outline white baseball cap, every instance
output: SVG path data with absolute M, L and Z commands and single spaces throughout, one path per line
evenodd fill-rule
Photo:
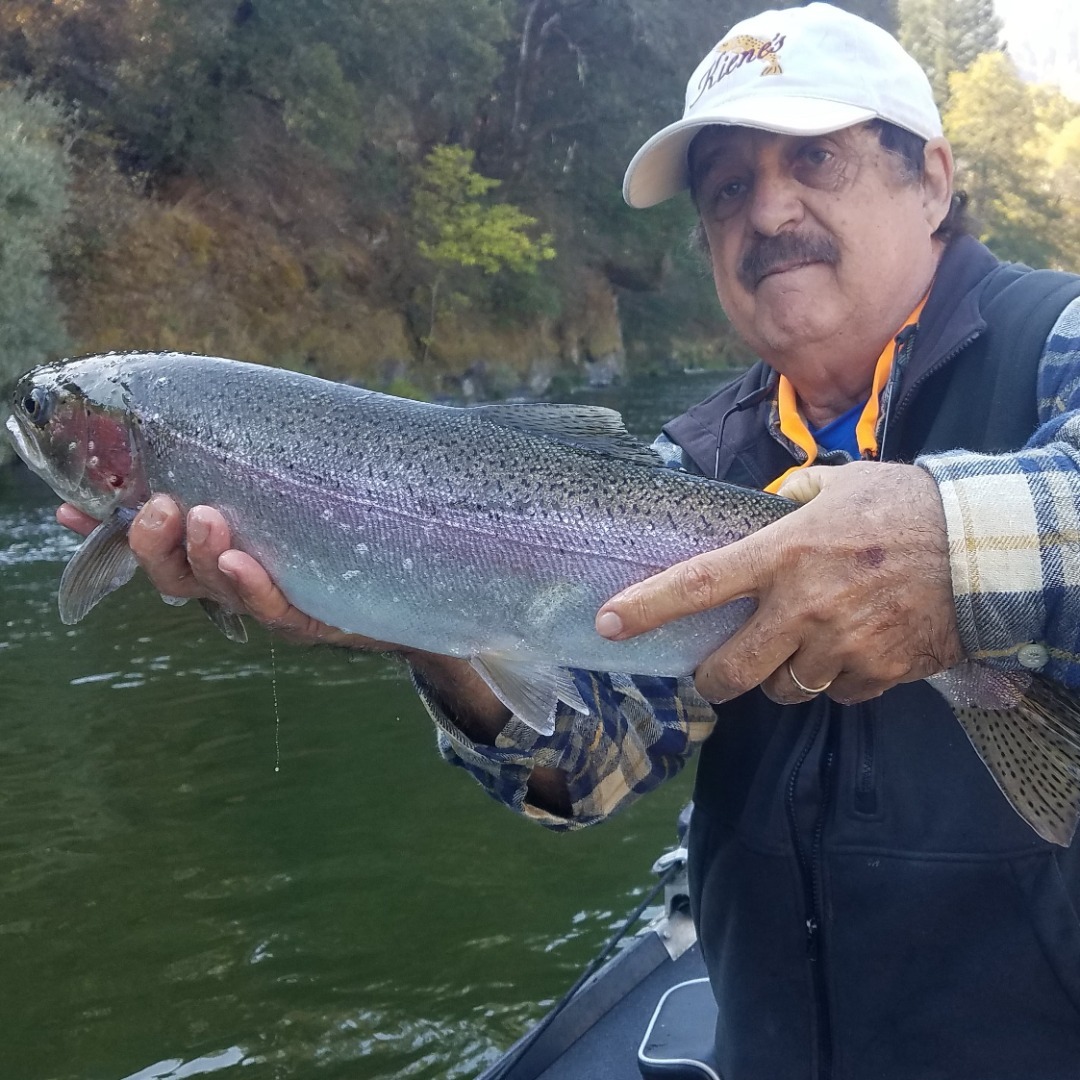
M 790 135 L 822 135 L 879 117 L 929 140 L 942 134 L 941 120 L 926 74 L 887 31 L 864 19 L 826 3 L 812 3 L 807 6 L 761 12 L 735 25 L 700 63 L 688 82 L 683 119 L 664 127 L 641 147 L 626 170 L 622 192 L 627 203 L 638 208 L 653 206 L 689 187 L 688 148 L 698 130 L 710 125 L 739 125 Z

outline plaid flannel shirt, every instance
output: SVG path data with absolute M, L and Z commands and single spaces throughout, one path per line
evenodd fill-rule
M 960 634 L 971 657 L 1008 670 L 1029 670 L 1044 656 L 1043 674 L 1073 687 L 1080 686 L 1080 299 L 1065 308 L 1046 344 L 1039 366 L 1039 428 L 1022 451 L 992 456 L 960 451 L 918 457 L 916 463 L 935 477 L 945 509 Z M 586 717 L 560 704 L 552 736 L 541 736 L 513 717 L 492 746 L 473 744 L 451 721 L 428 686 L 414 676 L 420 696 L 436 724 L 439 751 L 446 760 L 467 770 L 495 799 L 552 829 L 577 829 L 600 821 L 678 772 L 715 725 L 713 708 L 695 692 L 692 680 L 575 672 L 576 685 L 592 712 Z M 527 803 L 527 781 L 534 766 L 554 767 L 566 773 L 572 810 L 566 819 Z M 680 450 L 662 435 L 654 445 L 670 466 L 681 467 Z

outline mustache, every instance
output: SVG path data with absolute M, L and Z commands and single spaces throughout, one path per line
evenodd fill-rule
M 829 236 L 805 235 L 793 233 L 782 233 L 774 236 L 760 236 L 744 256 L 739 265 L 737 273 L 741 284 L 749 291 L 754 290 L 761 280 L 777 267 L 790 262 L 822 262 L 832 265 L 839 260 L 839 252 L 835 243 Z

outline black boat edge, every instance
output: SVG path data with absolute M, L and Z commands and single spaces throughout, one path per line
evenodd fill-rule
M 594 964 L 564 998 L 476 1080 L 635 1080 L 721 1080 L 711 1056 L 716 1012 L 689 908 L 685 848 L 681 846 L 662 855 L 652 867 L 662 881 L 623 925 L 626 932 L 662 886 L 664 893 L 664 911 L 636 934 L 625 947 L 591 973 Z M 680 846 L 685 838 L 690 810 L 688 806 L 679 816 Z M 621 933 L 609 942 L 601 957 L 616 946 Z

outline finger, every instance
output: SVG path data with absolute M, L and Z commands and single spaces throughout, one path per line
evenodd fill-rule
M 708 700 L 717 703 L 729 700 L 759 685 L 769 678 L 786 659 L 798 650 L 801 642 L 783 619 L 767 610 L 758 610 L 728 641 L 702 663 L 695 673 L 695 683 L 699 693 Z
M 716 704 L 736 698 L 742 693 L 761 685 L 798 646 L 798 642 L 785 635 L 763 654 L 746 648 L 742 641 L 734 637 L 704 660 L 693 675 L 694 684 L 703 698 Z
M 56 510 L 56 520 L 61 526 L 84 536 L 88 535 L 100 522 L 68 503 L 63 503 Z
M 843 705 L 853 705 L 879 697 L 887 690 L 892 688 L 895 684 L 841 674 L 828 689 L 827 695 L 836 702 Z
M 624 590 L 603 605 L 597 614 L 596 629 L 601 636 L 617 641 L 632 637 L 682 617 L 722 605 L 740 597 L 754 595 L 763 584 L 755 570 L 756 561 L 754 554 L 760 541 L 758 533 L 718 550 L 707 552 L 682 562 Z
M 261 564 L 242 551 L 232 549 L 223 552 L 218 561 L 220 570 L 232 583 L 239 607 L 258 621 L 289 638 L 305 643 L 331 644 L 364 649 L 390 649 L 394 647 L 382 642 L 348 633 L 320 622 L 293 606 L 277 587 Z
M 829 481 L 830 468 L 822 466 L 812 466 L 790 474 L 778 490 L 776 494 L 801 504 L 809 502 L 820 493 Z
M 225 576 L 243 609 L 258 621 L 283 630 L 298 630 L 300 621 L 309 619 L 293 607 L 277 587 L 261 564 L 245 553 L 236 549 L 230 549 L 223 552 L 217 560 L 219 572 Z
M 803 649 L 787 659 L 761 684 L 763 692 L 772 700 L 780 704 L 803 703 L 823 693 L 829 692 L 839 674 L 834 664 L 827 666 L 827 658 L 814 658 L 807 650 Z M 807 677 L 806 672 L 816 672 L 812 677 Z
M 175 502 L 167 496 L 157 495 L 147 502 L 134 519 L 129 535 L 129 543 L 139 563 L 156 589 L 166 595 L 184 597 L 201 596 L 202 592 L 192 575 L 183 543 L 183 518 Z
M 223 553 L 232 547 L 231 530 L 220 512 L 208 506 L 195 506 L 188 512 L 186 520 L 186 544 L 187 558 L 193 575 L 203 592 L 233 611 L 245 613 L 232 578 L 222 572 L 219 561 Z

